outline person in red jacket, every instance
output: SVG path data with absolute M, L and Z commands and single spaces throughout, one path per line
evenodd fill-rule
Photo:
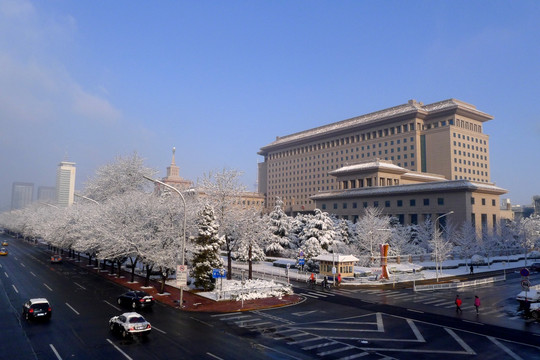
M 342 280 L 341 273 L 338 273 L 337 282 L 338 282 L 337 285 L 340 286 Z
M 456 305 L 456 313 L 462 313 L 461 304 L 462 306 L 462 301 L 459 296 L 460 295 L 456 295 L 455 303 Z

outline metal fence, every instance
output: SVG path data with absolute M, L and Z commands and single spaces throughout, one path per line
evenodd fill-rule
M 417 285 L 414 287 L 414 291 L 428 291 L 440 289 L 452 289 L 461 288 L 465 287 L 472 286 L 506 280 L 506 276 L 505 275 L 501 276 L 493 277 L 481 279 L 462 282 L 455 282 L 435 284 L 425 285 Z

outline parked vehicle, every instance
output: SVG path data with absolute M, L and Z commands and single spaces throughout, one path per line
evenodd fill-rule
M 540 303 L 532 303 L 534 304 L 530 304 L 529 311 L 530 311 L 530 315 L 536 320 L 540 320 Z
M 129 306 L 133 309 L 151 307 L 154 303 L 154 298 L 146 292 L 139 290 L 135 290 L 133 291 L 129 291 L 121 295 L 117 299 L 117 303 L 122 306 Z
M 531 264 L 529 268 L 530 270 L 535 271 L 540 271 L 540 262 L 536 262 L 532 264 Z
M 59 254 L 56 254 L 52 255 L 50 259 L 51 263 L 60 263 L 62 262 L 62 258 Z
M 1 245 L 4 246 L 8 246 L 8 242 L 4 240 Z
M 535 303 L 540 302 L 540 294 L 534 289 L 530 289 L 527 291 L 521 291 L 516 297 L 517 301 L 521 303 Z
M 49 320 L 52 315 L 52 308 L 47 299 L 43 298 L 34 298 L 29 300 L 23 304 L 22 315 L 26 320 L 39 319 L 44 319 Z
M 141 315 L 135 312 L 130 312 L 128 313 L 124 313 L 118 316 L 112 317 L 109 321 L 109 328 L 111 332 L 115 332 L 120 334 L 123 338 L 127 338 L 134 335 L 147 336 L 151 331 L 151 324 Z
M 7 249 L 3 248 L 0 248 L 0 254 L 1 256 L 5 256 L 9 254 L 8 253 Z

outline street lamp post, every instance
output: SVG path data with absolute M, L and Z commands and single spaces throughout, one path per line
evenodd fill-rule
M 166 187 L 178 193 L 182 201 L 184 209 L 183 224 L 182 250 L 181 261 L 182 266 L 185 266 L 185 252 L 186 230 L 186 204 L 185 199 L 182 193 L 178 189 L 159 180 L 148 177 L 144 175 L 142 176 L 148 180 Z M 179 307 L 182 308 L 183 306 L 183 286 L 184 285 L 180 284 L 180 292 Z M 176 272 L 177 280 L 178 278 L 178 268 Z M 178 261 L 178 250 L 177 252 L 177 263 Z
M 79 197 L 92 202 L 99 205 L 99 202 L 95 200 L 85 196 L 81 195 L 75 193 L 74 195 L 77 197 Z
M 438 263 L 438 246 L 439 245 L 435 244 L 435 252 L 436 270 L 436 280 L 438 283 L 439 278 Z M 439 219 L 446 216 L 454 213 L 454 211 L 450 211 L 437 217 L 435 220 L 435 225 L 436 225 Z

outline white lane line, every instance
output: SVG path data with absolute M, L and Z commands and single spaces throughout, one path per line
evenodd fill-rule
M 479 325 L 484 325 L 484 324 L 479 322 L 467 320 L 464 319 L 461 321 L 471 323 Z
M 86 290 L 86 288 L 79 284 L 75 282 L 73 283 L 82 289 L 85 290 Z
M 448 328 L 444 328 L 463 348 L 468 354 L 472 355 L 476 355 L 476 354 L 472 348 L 452 330 Z
M 152 329 L 157 331 L 163 334 L 167 334 L 166 332 L 153 326 L 152 325 Z
M 109 339 L 106 340 L 121 353 L 125 357 L 130 360 L 133 360 L 130 356 L 123 351 L 115 344 Z
M 426 341 L 420 332 L 416 325 L 412 320 L 408 319 L 407 318 L 407 322 L 412 330 L 416 337 L 419 342 L 426 342 Z
M 49 345 L 54 353 L 56 355 L 57 359 L 62 360 L 61 356 L 59 354 L 55 348 L 52 344 L 49 344 Z
M 220 360 L 224 360 L 224 359 L 215 355 L 211 353 L 207 352 L 206 354 L 213 358 Z
M 14 286 L 16 285 L 12 285 L 12 286 L 16 293 L 19 293 L 16 287 Z
M 78 311 L 77 311 L 70 305 L 68 305 L 70 304 L 66 302 L 65 304 L 74 312 L 78 315 L 80 315 Z
M 9 276 L 7 272 L 4 272 L 4 273 L 7 279 L 8 277 L 9 279 Z
M 408 311 L 419 313 L 425 313 L 423 311 L 412 309 L 407 308 L 407 312 Z
M 21 266 L 24 267 L 25 267 L 24 263 L 20 263 Z
M 35 277 L 37 277 L 34 273 L 30 271 L 30 274 Z
M 492 341 L 493 343 L 499 347 L 511 357 L 515 360 L 523 360 L 523 359 L 512 351 L 511 350 L 496 339 L 494 337 L 488 336 L 488 339 Z
M 43 284 L 48 290 L 53 291 L 52 288 L 51 288 L 46 284 L 45 283 Z
M 123 310 L 122 309 L 111 303 L 105 300 L 103 301 L 112 307 L 119 311 Z

